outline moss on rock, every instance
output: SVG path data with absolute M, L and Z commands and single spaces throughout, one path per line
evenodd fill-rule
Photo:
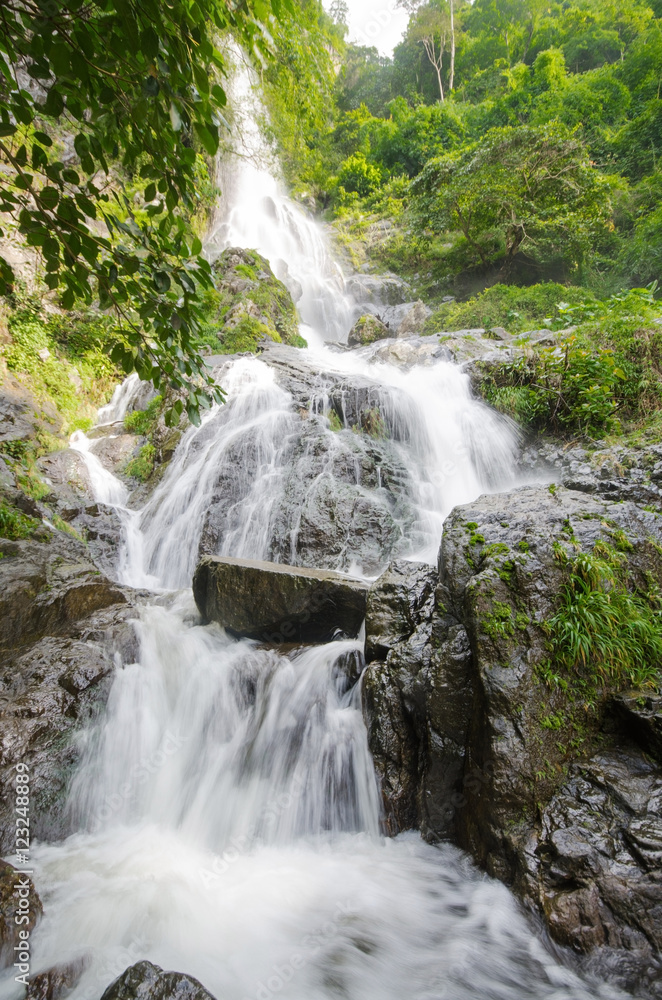
M 214 264 L 216 291 L 208 301 L 209 344 L 224 354 L 257 352 L 261 341 L 265 339 L 305 348 L 306 342 L 299 334 L 299 319 L 295 305 L 287 288 L 273 273 L 267 260 L 255 251 L 238 248 L 228 248 Z

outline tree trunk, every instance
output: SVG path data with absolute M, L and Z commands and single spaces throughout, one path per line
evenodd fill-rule
M 450 8 L 450 21 L 451 43 L 450 66 L 450 70 L 449 91 L 452 92 L 454 88 L 455 56 L 456 43 L 455 40 L 454 13 L 454 0 L 449 0 Z
M 440 67 L 435 66 L 437 74 L 439 88 L 440 90 L 440 97 L 442 103 L 445 99 L 444 93 Z

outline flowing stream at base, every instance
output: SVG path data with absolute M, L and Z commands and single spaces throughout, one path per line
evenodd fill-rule
M 38 845 L 34 853 L 35 880 L 46 912 L 32 938 L 32 973 L 81 958 L 87 964 L 71 1000 L 95 1000 L 126 967 L 142 959 L 197 977 L 218 1000 L 577 1000 L 618 995 L 608 987 L 580 980 L 544 947 L 506 888 L 478 873 L 452 846 L 429 847 L 415 832 L 390 840 L 380 834 L 380 799 L 360 707 L 361 642 L 348 640 L 283 653 L 229 637 L 217 625 L 201 626 L 189 589 L 206 505 L 220 473 L 250 476 L 240 463 L 251 449 L 250 480 L 229 512 L 217 551 L 242 558 L 268 555 L 276 501 L 285 488 L 291 457 L 287 446 L 296 414 L 292 399 L 261 360 L 239 359 L 223 373 L 229 404 L 209 414 L 200 429 L 186 432 L 160 486 L 141 512 L 128 510 L 126 489 L 96 458 L 82 434 L 71 443 L 84 455 L 98 500 L 116 507 L 124 522 L 125 540 L 116 575 L 125 583 L 154 590 L 135 622 L 140 646 L 136 662 L 117 665 L 105 714 L 81 736 L 81 763 L 71 789 L 69 808 L 75 833 L 62 843 Z M 322 345 L 326 317 L 333 316 L 331 340 L 347 310 L 323 252 L 307 253 L 322 237 L 265 173 L 261 179 L 273 202 L 256 228 L 250 185 L 240 178 L 228 222 L 229 238 L 269 252 L 281 231 L 281 255 L 302 284 L 317 347 L 301 355 L 320 369 L 369 376 L 383 386 L 382 411 L 409 479 L 413 513 L 402 530 L 400 555 L 434 560 L 444 517 L 454 505 L 513 481 L 514 442 L 509 426 L 471 398 L 467 378 L 447 362 L 405 373 L 389 366 L 370 364 L 370 351 L 335 355 Z M 131 379 L 100 414 L 100 424 L 120 419 L 138 386 Z M 337 568 L 357 568 L 350 541 Z M 0 991 L 7 997 L 20 995 L 11 977 Z M 322 427 L 340 449 L 344 437 Z M 373 499 L 380 496 L 380 483 L 365 489 Z M 309 254 L 305 267 L 292 248 Z

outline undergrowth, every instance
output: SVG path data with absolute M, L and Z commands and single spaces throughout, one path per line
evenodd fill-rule
M 630 687 L 656 689 L 660 686 L 662 657 L 662 599 L 658 586 L 651 584 L 646 592 L 633 588 L 628 576 L 626 555 L 604 541 L 597 541 L 591 553 L 579 553 L 570 559 L 566 554 L 569 578 L 562 589 L 558 609 L 546 625 L 550 636 L 551 663 L 546 666 L 559 686 L 567 688 L 606 687 L 618 691 Z

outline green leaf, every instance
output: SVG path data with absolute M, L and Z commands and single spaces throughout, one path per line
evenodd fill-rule
M 42 145 L 46 147 L 51 147 L 53 144 L 51 137 L 42 131 L 36 130 L 34 133 L 34 139 Z
M 216 127 L 212 125 L 202 124 L 195 121 L 194 126 L 195 130 L 206 152 L 211 156 L 215 156 L 218 151 L 219 143 L 218 131 Z
M 154 285 L 160 294 L 164 294 L 168 292 L 171 286 L 171 280 L 169 275 L 165 272 L 161 271 L 156 271 L 153 278 Z
M 59 201 L 60 195 L 58 190 L 53 187 L 44 187 L 39 193 L 39 197 L 42 204 L 49 210 L 51 210 L 55 208 Z
M 43 110 L 46 115 L 55 118 L 59 118 L 63 112 L 65 106 L 63 97 L 56 87 L 52 87 L 49 91 L 45 102 L 43 106 Z

